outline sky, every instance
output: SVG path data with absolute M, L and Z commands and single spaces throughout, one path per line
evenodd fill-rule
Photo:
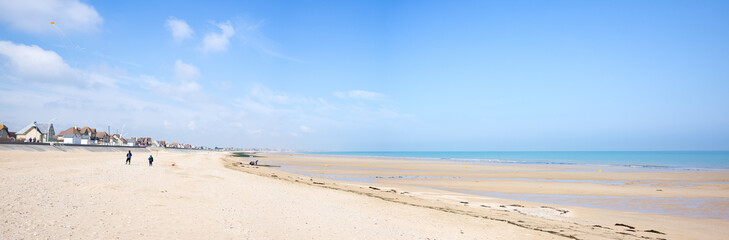
M 89 126 L 130 137 L 146 137 L 212 147 L 277 148 L 307 151 L 500 151 L 625 150 L 729 150 L 729 1 L 183 1 L 154 1 L 0 0 L 0 122 L 15 132 L 33 121 L 54 123 L 57 133 L 72 126 Z

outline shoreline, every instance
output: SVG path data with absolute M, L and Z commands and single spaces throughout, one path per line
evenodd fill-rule
M 641 225 L 662 232 L 668 232 L 686 238 L 691 234 L 695 234 L 707 224 L 712 227 L 729 226 L 729 178 L 729 171 L 689 171 L 641 172 L 637 171 L 617 172 L 604 171 L 599 173 L 586 166 L 484 165 L 469 165 L 467 169 L 457 162 L 441 161 L 414 161 L 410 159 L 386 159 L 380 158 L 285 154 L 264 154 L 259 160 L 268 164 L 282 165 L 282 168 L 267 168 L 259 171 L 272 172 L 276 175 L 287 174 L 293 178 L 314 179 L 318 182 L 358 186 L 359 190 L 369 191 L 368 186 L 384 189 L 390 188 L 396 191 L 414 192 L 406 189 L 416 189 L 426 200 L 439 202 L 447 201 L 455 194 L 461 199 L 492 202 L 491 207 L 508 206 L 513 202 L 523 206 L 532 206 L 529 210 L 511 209 L 526 212 L 545 207 L 566 210 L 580 214 L 566 218 L 557 214 L 547 214 L 542 217 L 603 226 L 612 224 L 585 217 L 597 215 L 616 222 L 631 220 L 633 225 Z M 664 207 L 677 208 L 687 214 L 654 214 L 661 211 L 641 212 L 598 208 L 594 206 L 571 204 L 567 202 L 541 202 L 530 199 L 512 199 L 501 196 L 482 196 L 464 191 L 479 191 L 483 188 L 507 194 L 548 194 L 570 196 L 563 192 L 582 191 L 581 196 L 607 202 L 614 205 L 633 204 L 635 208 L 655 207 L 650 201 L 681 200 L 676 203 L 662 203 Z M 487 178 L 502 178 L 488 185 L 484 181 L 471 179 L 442 178 L 453 174 L 483 175 Z M 603 184 L 590 182 L 592 177 L 601 181 L 623 180 L 618 184 Z M 718 200 L 698 207 L 692 205 L 710 198 Z M 433 180 L 405 176 L 437 175 Z M 720 211 L 708 217 L 694 211 L 705 212 Z M 349 181 L 336 176 L 360 176 Z M 558 182 L 559 178 L 575 180 L 577 182 Z M 463 201 L 451 201 L 457 208 Z M 657 183 L 647 185 L 640 181 L 652 181 Z M 529 183 L 533 179 L 540 179 L 546 181 Z M 706 237 L 719 239 L 720 234 Z M 247 158 L 236 158 L 245 163 Z M 372 180 L 367 182 L 357 181 L 362 179 Z M 247 169 L 248 165 L 237 168 Z M 562 191 L 554 193 L 552 189 Z
M 224 161 L 227 168 L 242 172 L 289 182 L 316 187 L 342 191 L 404 205 L 434 210 L 493 221 L 502 222 L 525 229 L 538 231 L 551 234 L 555 237 L 564 237 L 570 239 L 585 239 L 618 237 L 640 239 L 658 239 L 660 238 L 647 237 L 643 238 L 639 235 L 631 233 L 618 233 L 619 230 L 606 227 L 599 227 L 567 223 L 560 225 L 552 225 L 537 217 L 515 212 L 524 207 L 517 201 L 508 206 L 500 206 L 505 209 L 500 211 L 496 214 L 484 214 L 478 211 L 473 211 L 468 207 L 469 202 L 461 200 L 433 201 L 419 194 L 418 188 L 406 188 L 410 191 L 404 191 L 402 187 L 383 187 L 368 185 L 362 185 L 328 179 L 299 175 L 271 168 L 248 165 L 231 157 L 225 157 Z M 547 209 L 549 215 L 555 215 L 564 214 L 562 209 L 544 206 L 539 208 Z M 487 205 L 485 203 L 480 206 L 490 208 L 494 204 Z M 659 231 L 650 229 L 645 233 L 652 233 Z
M 360 153 L 450 153 L 454 154 L 465 153 L 531 153 L 529 154 L 539 153 L 639 153 L 643 154 L 648 153 L 692 153 L 696 154 L 709 153 L 722 153 L 729 154 L 729 151 L 720 151 L 715 151 L 462 151 L 457 151 L 453 152 L 445 151 L 422 151 L 424 152 L 412 151 L 358 152 L 306 152 L 284 153 L 273 153 L 276 154 L 289 154 L 327 157 L 354 158 L 366 158 L 389 159 L 396 160 L 401 159 L 427 161 L 443 161 L 490 165 L 488 164 L 505 165 L 519 165 L 576 166 L 619 168 L 629 168 L 624 171 L 630 171 L 629 169 L 641 170 L 670 171 L 725 171 L 729 170 L 729 166 L 706 167 L 696 166 L 676 166 L 668 164 L 642 164 L 620 163 L 593 163 L 589 162 L 579 163 L 553 159 L 549 160 L 538 160 L 534 159 L 530 160 L 504 159 L 494 158 L 471 158 L 449 157 L 400 156 L 395 156 L 359 154 Z
M 635 169 L 616 166 L 605 168 L 598 168 L 588 165 L 552 165 L 530 164 L 465 164 L 461 162 L 445 161 L 421 161 L 417 159 L 408 159 L 369 157 L 353 157 L 277 154 L 270 154 L 268 160 L 278 163 L 288 162 L 281 167 L 284 170 L 301 174 L 318 175 L 335 178 L 370 179 L 366 182 L 394 180 L 405 181 L 427 180 L 431 181 L 462 180 L 469 180 L 478 181 L 482 180 L 506 182 L 511 181 L 523 181 L 547 184 L 592 184 L 608 186 L 628 185 L 632 187 L 689 188 L 699 185 L 719 185 L 725 189 L 729 189 L 729 170 L 714 169 L 706 171 L 668 171 Z M 668 194 L 659 190 L 662 193 L 640 194 L 629 194 L 625 196 L 634 196 L 679 197 L 685 193 Z M 729 198 L 729 194 L 717 190 L 710 194 L 697 194 L 692 197 L 712 196 Z

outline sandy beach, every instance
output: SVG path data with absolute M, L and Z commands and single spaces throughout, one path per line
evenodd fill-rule
M 131 166 L 124 166 L 124 151 L 94 152 L 82 149 L 59 151 L 5 150 L 0 151 L 0 188 L 3 193 L 0 197 L 0 239 L 721 239 L 729 233 L 729 221 L 721 218 L 697 218 L 580 207 L 496 198 L 445 190 L 451 188 L 527 193 L 562 190 L 561 194 L 598 194 L 605 191 L 622 196 L 642 196 L 644 185 L 611 188 L 593 183 L 552 183 L 539 186 L 512 179 L 531 178 L 588 179 L 578 171 L 556 171 L 567 175 L 554 175 L 548 172 L 525 176 L 512 172 L 546 170 L 522 166 L 467 166 L 476 179 L 484 174 L 503 179 L 489 184 L 476 184 L 450 179 L 387 178 L 387 176 L 405 176 L 408 171 L 413 176 L 461 174 L 463 166 L 436 162 L 419 163 L 366 158 L 338 158 L 301 155 L 269 154 L 259 160 L 266 164 L 276 164 L 300 171 L 337 171 L 340 175 L 354 174 L 384 177 L 368 183 L 307 176 L 276 168 L 249 166 L 246 158 L 231 157 L 228 153 L 201 151 L 182 151 L 135 149 Z M 671 173 L 628 173 L 604 171 L 601 180 L 617 180 L 630 177 L 633 181 L 686 180 L 708 182 L 690 187 L 652 186 L 651 196 L 692 196 L 724 199 L 728 197 L 724 185 L 708 183 L 725 179 L 726 173 L 697 174 Z M 154 167 L 148 167 L 146 159 L 151 153 L 155 158 Z M 388 171 L 383 169 L 398 169 L 407 171 Z
M 254 173 L 263 172 L 284 175 L 293 173 L 293 178 L 302 175 L 310 176 L 312 180 L 325 184 L 336 184 L 336 188 L 371 194 L 386 192 L 382 197 L 407 196 L 392 201 L 437 208 L 442 207 L 465 214 L 488 218 L 498 216 L 500 220 L 516 222 L 537 229 L 550 230 L 581 239 L 609 238 L 688 239 L 723 239 L 729 231 L 724 230 L 729 224 L 729 172 L 724 170 L 678 171 L 619 167 L 572 165 L 555 165 L 481 164 L 447 161 L 427 161 L 411 159 L 293 154 L 267 154 L 258 159 L 268 164 L 279 165 L 283 167 L 259 169 L 248 166 L 238 167 Z
M 488 221 L 480 218 L 391 202 L 350 192 L 324 188 L 245 173 L 225 168 L 222 159 L 227 153 L 203 152 L 152 152 L 155 156 L 155 166 L 148 168 L 146 158 L 150 152 L 135 152 L 131 166 L 124 166 L 124 152 L 90 152 L 84 151 L 58 152 L 3 151 L 0 158 L 0 188 L 3 192 L 0 203 L 1 239 L 432 239 L 563 239 L 563 237 L 540 231 L 527 229 L 498 221 Z

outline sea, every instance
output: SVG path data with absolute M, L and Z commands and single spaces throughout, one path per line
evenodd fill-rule
M 580 165 L 615 166 L 646 169 L 679 170 L 729 169 L 729 151 L 351 151 L 349 152 L 306 152 L 309 154 L 347 156 L 360 156 L 394 158 L 405 158 L 425 160 L 453 161 L 492 164 L 515 164 Z

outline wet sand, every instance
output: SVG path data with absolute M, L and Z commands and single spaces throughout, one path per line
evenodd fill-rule
M 463 162 L 429 161 L 407 159 L 279 154 L 268 154 L 260 159 L 261 163 L 283 165 L 279 168 L 256 169 L 244 166 L 238 168 L 249 171 L 265 171 L 274 174 L 290 174 L 301 181 L 328 183 L 350 187 L 356 191 L 378 191 L 369 187 L 396 191 L 400 197 L 404 195 L 427 201 L 451 204 L 447 206 L 467 207 L 463 211 L 473 212 L 480 216 L 487 216 L 493 212 L 508 211 L 532 217 L 561 222 L 571 222 L 581 226 L 602 226 L 622 235 L 633 234 L 640 237 L 677 239 L 722 239 L 729 231 L 725 230 L 729 224 L 729 171 L 673 171 L 616 167 L 596 167 L 569 165 L 475 165 Z M 640 235 L 640 231 L 656 231 L 666 234 Z M 620 227 L 615 225 L 624 224 L 635 228 Z M 247 159 L 235 158 L 241 162 L 247 163 Z

